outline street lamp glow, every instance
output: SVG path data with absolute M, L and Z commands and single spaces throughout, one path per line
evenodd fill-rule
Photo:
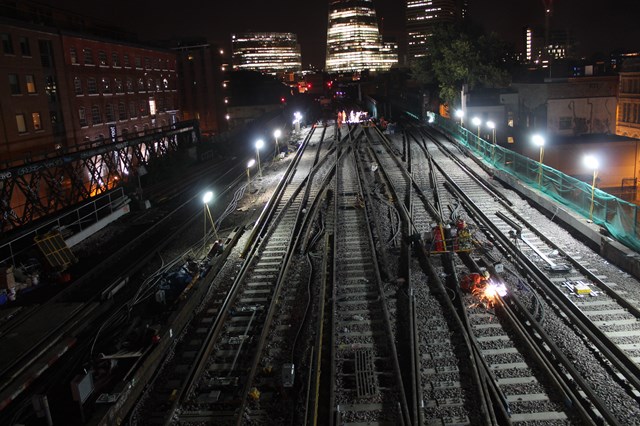
M 464 111 L 461 109 L 457 109 L 454 114 L 460 121 L 460 126 L 463 126 Z
M 275 155 L 277 156 L 279 153 L 279 148 L 278 139 L 281 135 L 282 133 L 280 129 L 276 129 L 274 132 L 275 146 Z
M 586 155 L 583 160 L 586 167 L 590 169 L 598 169 L 599 167 L 599 162 L 597 158 L 595 156 L 591 155 Z
M 257 161 L 259 173 L 259 177 L 262 178 L 262 173 L 261 168 L 259 150 L 264 146 L 264 142 L 262 139 L 258 139 L 255 144 L 256 150 Z
M 538 134 L 534 134 L 531 139 L 535 146 L 543 147 L 545 144 L 545 138 Z
M 295 126 L 295 131 L 298 132 L 300 131 L 300 123 L 302 119 L 302 116 L 300 112 L 295 112 L 294 115 L 294 119 L 293 123 Z
M 539 134 L 534 134 L 532 137 L 532 141 L 535 145 L 539 147 L 539 162 L 538 181 L 538 185 L 542 184 L 541 183 L 542 175 L 543 171 L 542 167 L 544 155 L 544 149 L 545 141 L 544 137 Z
M 202 198 L 204 209 L 204 225 L 203 248 L 203 253 L 206 249 L 207 235 L 207 218 L 210 222 L 215 236 L 218 241 L 219 239 L 216 227 L 211 212 L 209 208 L 209 204 L 212 200 L 214 195 L 212 191 L 208 191 L 203 194 Z
M 494 122 L 492 121 L 487 121 L 486 125 L 492 132 L 492 141 L 494 145 L 496 142 L 496 126 Z
M 250 169 L 255 165 L 255 161 L 256 160 L 252 159 L 248 161 L 246 171 L 247 175 L 248 187 L 250 188 L 251 183 L 250 174 Z
M 594 219 L 593 218 L 594 199 L 595 191 L 595 186 L 598 173 L 599 163 L 598 159 L 592 155 L 586 155 L 583 160 L 585 165 L 589 168 L 593 170 L 592 191 L 591 195 L 590 216 L 590 220 Z
M 472 120 L 472 124 L 476 126 L 477 126 L 478 130 L 478 138 L 480 138 L 480 127 L 482 123 L 482 120 L 478 117 L 473 117 Z

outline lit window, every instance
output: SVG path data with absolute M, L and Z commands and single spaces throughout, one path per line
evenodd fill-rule
M 16 95 L 21 93 L 21 89 L 19 83 L 19 79 L 17 74 L 9 74 L 8 77 L 10 88 L 11 93 L 12 95 Z
M 131 77 L 127 77 L 126 82 L 126 88 L 128 93 L 132 93 L 134 92 L 133 85 L 133 80 Z
M 36 112 L 32 113 L 32 119 L 34 130 L 39 131 L 37 130 L 42 130 L 42 126 L 40 114 L 39 112 Z
M 25 116 L 24 114 L 20 113 L 21 114 L 16 114 L 16 121 L 18 132 L 19 133 L 25 133 L 27 132 Z
M 27 93 L 32 94 L 36 93 L 36 87 L 35 80 L 33 75 L 25 75 L 25 77 Z
M 145 91 L 145 87 L 143 78 L 139 78 L 138 81 L 138 90 L 139 92 L 143 92 Z
M 114 84 L 116 93 L 123 93 L 123 84 L 122 79 L 118 78 L 114 79 Z
M 20 48 L 22 56 L 27 56 L 27 57 L 31 56 L 31 53 L 30 46 L 28 38 L 24 37 L 20 37 L 19 40 Z
M 169 82 L 167 78 L 164 78 L 162 81 L 164 89 L 166 90 L 169 89 Z

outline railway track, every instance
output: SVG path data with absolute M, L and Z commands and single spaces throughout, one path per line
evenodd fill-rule
M 246 258 L 228 289 L 221 288 L 202 311 L 208 314 L 203 316 L 199 325 L 192 327 L 194 334 L 185 336 L 183 341 L 187 343 L 180 353 L 186 362 L 180 368 L 185 379 L 180 382 L 169 383 L 171 389 L 168 398 L 155 398 L 155 417 L 162 417 L 164 424 L 175 420 L 182 423 L 201 422 L 213 422 L 217 424 L 235 424 L 250 414 L 242 409 L 246 395 L 257 395 L 251 388 L 261 344 L 266 336 L 275 311 L 280 304 L 280 294 L 286 266 L 292 250 L 292 237 L 303 210 L 303 190 L 309 172 L 317 160 L 317 151 L 325 133 L 314 131 L 309 134 L 299 151 L 297 161 L 291 165 L 288 173 L 283 179 L 281 189 L 264 212 L 255 227 L 251 240 L 256 240 L 256 244 L 247 243 Z M 257 420 L 261 415 L 258 410 L 251 413 Z M 314 145 L 314 149 L 308 149 L 308 145 Z M 166 412 L 167 404 L 171 408 Z
M 468 296 L 464 303 L 458 304 L 461 320 L 451 322 L 451 317 L 456 315 L 450 303 L 444 303 L 438 296 L 438 288 L 432 284 L 433 295 L 421 285 L 410 287 L 419 297 L 414 299 L 414 322 L 420 326 L 416 328 L 416 340 L 422 350 L 418 353 L 421 388 L 417 395 L 426 395 L 427 401 L 422 400 L 419 421 L 470 424 L 510 421 L 514 423 L 525 422 L 566 422 L 570 418 L 563 408 L 564 400 L 569 397 L 550 386 L 543 373 L 550 373 L 548 368 L 539 368 L 536 374 L 525 361 L 525 354 L 536 350 L 531 342 L 515 341 L 507 326 L 497 321 L 495 315 L 488 314 L 485 306 L 474 302 L 472 296 Z M 406 181 L 406 173 L 393 158 L 393 150 L 388 149 L 385 155 L 378 155 L 377 159 L 383 167 L 385 175 L 396 189 L 410 188 Z M 440 222 L 443 208 L 437 204 L 443 201 L 436 190 L 430 192 L 438 209 L 429 204 L 420 203 L 424 210 L 431 210 L 431 220 Z M 476 371 L 470 372 L 464 364 L 465 355 L 472 351 L 476 353 L 475 359 Z M 430 164 L 425 154 L 419 149 L 409 155 L 419 163 Z M 487 395 L 485 399 L 494 401 L 493 406 L 484 405 L 484 409 L 471 409 L 482 405 L 478 401 L 484 391 Z M 431 264 L 444 275 L 447 262 L 431 259 Z M 380 146 L 389 146 L 380 138 L 376 138 L 383 143 L 374 145 L 374 151 L 380 152 Z M 510 327 L 519 327 L 512 315 Z M 418 188 L 416 200 L 425 197 Z M 475 372 L 476 382 L 482 378 L 483 383 L 471 383 Z M 430 173 L 430 181 L 436 183 L 437 177 Z M 425 280 L 418 275 L 414 280 L 418 283 Z M 490 324 L 482 324 L 479 319 L 489 320 Z M 539 384 L 543 379 L 547 382 L 545 386 Z M 472 392 L 475 386 L 480 392 Z
M 336 203 L 333 255 L 334 263 L 332 322 L 332 357 L 331 370 L 332 389 L 330 405 L 333 411 L 330 424 L 360 424 L 370 422 L 381 424 L 411 424 L 408 409 L 386 302 L 386 298 L 377 264 L 377 257 L 372 238 L 356 160 L 353 155 L 345 155 L 338 169 Z
M 605 302 L 600 296 L 585 298 L 566 285 L 568 281 L 588 281 L 592 287 L 594 274 L 588 273 L 581 276 L 578 271 L 586 271 L 585 267 L 576 262 L 569 265 L 569 257 L 550 259 L 547 252 L 554 256 L 565 251 L 555 245 L 550 245 L 551 241 L 526 221 L 499 192 L 492 189 L 492 185 L 478 180 L 475 176 L 470 179 L 469 173 L 460 168 L 460 161 L 454 162 L 452 157 L 455 148 L 450 146 L 446 151 L 432 139 L 427 139 L 425 146 L 432 156 L 439 169 L 439 173 L 447 179 L 446 188 L 459 200 L 465 200 L 465 204 L 475 203 L 475 208 L 469 209 L 471 214 L 477 221 L 483 214 L 494 216 L 490 218 L 485 217 L 481 226 L 489 228 L 491 236 L 499 247 L 512 245 L 507 256 L 518 259 L 520 264 L 524 264 L 529 274 L 536 276 L 542 293 L 561 308 L 559 315 L 565 318 L 568 326 L 580 328 L 582 333 L 579 337 L 587 347 L 594 344 L 605 355 L 618 371 L 612 378 L 618 375 L 619 385 L 626 388 L 627 398 L 633 398 L 636 380 L 633 363 L 616 352 L 616 346 L 602 333 L 594 332 L 587 315 L 576 314 L 576 305 L 587 305 L 593 301 L 593 315 L 598 316 L 596 306 L 604 306 L 608 313 L 616 312 L 627 317 L 621 319 L 621 324 L 614 321 L 620 317 L 611 316 L 606 318 L 612 323 L 600 322 L 603 326 L 621 326 L 630 323 L 629 312 L 619 307 L 611 309 L 610 299 Z M 591 389 L 588 373 L 577 371 L 573 374 L 587 376 L 582 385 L 603 416 L 611 423 L 616 423 L 621 415 L 610 412 L 606 403 L 607 395 L 598 394 Z M 633 339 L 636 334 L 632 331 L 626 340 Z M 500 238 L 496 238 L 497 233 L 501 233 Z M 562 347 L 564 342 L 556 342 Z M 624 332 L 613 335 L 622 336 Z M 529 250 L 522 248 L 524 244 Z M 545 264 L 545 268 L 538 267 Z

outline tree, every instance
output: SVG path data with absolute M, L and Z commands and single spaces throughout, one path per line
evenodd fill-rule
M 475 28 L 450 25 L 441 25 L 436 27 L 429 41 L 429 51 L 427 56 L 418 59 L 410 65 L 413 78 L 421 84 L 437 84 L 441 100 L 451 105 L 455 103 L 464 83 L 471 89 L 479 85 L 487 87 L 497 87 L 507 85 L 510 80 L 508 72 L 504 68 L 503 58 L 507 49 L 504 43 L 494 34 L 484 35 Z

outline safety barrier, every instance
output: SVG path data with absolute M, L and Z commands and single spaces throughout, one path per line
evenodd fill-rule
M 454 140 L 467 148 L 486 163 L 515 177 L 524 183 L 544 193 L 560 203 L 605 228 L 614 238 L 637 251 L 640 251 L 640 237 L 638 233 L 638 206 L 611 195 L 597 188 L 593 192 L 593 209 L 592 205 L 592 185 L 574 178 L 534 160 L 482 139 L 470 131 L 460 126 L 455 122 L 435 114 L 429 114 L 429 124 L 434 126 Z

